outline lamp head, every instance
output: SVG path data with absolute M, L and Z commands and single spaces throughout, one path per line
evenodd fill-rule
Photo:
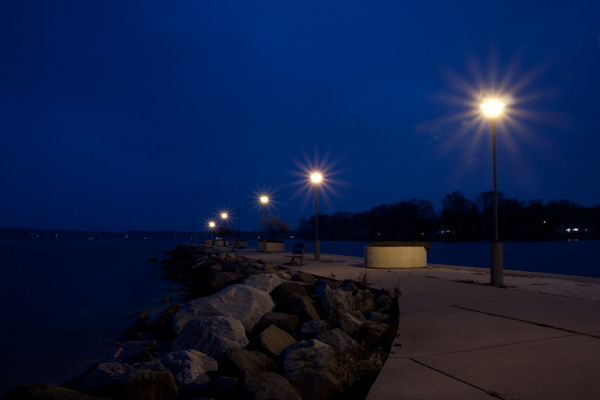
M 497 100 L 491 99 L 484 101 L 484 103 L 480 107 L 484 110 L 483 111 L 488 117 L 493 118 L 497 117 L 502 111 L 505 105 L 505 104 Z
M 310 176 L 312 182 L 316 184 L 320 183 L 322 180 L 322 175 L 319 173 L 316 172 L 312 174 L 311 177 Z
M 209 223 L 209 227 L 212 228 L 214 228 L 216 225 L 214 221 L 210 221 Z
M 226 213 L 222 213 L 221 216 L 222 219 L 226 219 L 228 218 L 228 214 Z
M 260 199 L 261 203 L 264 204 L 268 203 L 269 199 L 267 196 L 261 196 Z

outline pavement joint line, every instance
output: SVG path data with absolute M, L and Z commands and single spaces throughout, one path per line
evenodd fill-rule
M 534 325 L 542 327 L 561 331 L 573 334 L 585 336 L 590 337 L 596 339 L 600 339 L 600 335 L 595 335 L 593 334 L 580 332 L 564 328 L 562 328 L 538 322 L 530 321 L 514 317 L 507 316 L 484 311 L 478 310 L 456 305 L 450 305 L 452 307 L 468 311 L 475 312 L 491 316 L 517 321 Z
M 476 385 L 471 383 L 433 367 L 411 357 L 410 360 L 416 363 L 433 371 L 455 380 L 487 394 L 492 397 L 497 398 L 504 400 L 498 393 L 488 391 Z
M 412 359 L 412 357 L 426 358 L 460 354 L 500 348 L 505 347 L 530 343 L 535 343 L 554 340 L 567 338 L 577 336 L 574 334 L 567 334 L 569 335 L 564 335 L 545 338 L 520 341 L 491 346 L 480 347 L 449 352 L 427 354 L 423 354 L 416 356 L 398 356 L 394 354 L 393 358 L 400 359 Z M 393 353 L 391 353 L 390 356 L 391 358 Z

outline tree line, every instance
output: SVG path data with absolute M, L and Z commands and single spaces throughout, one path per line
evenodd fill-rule
M 319 214 L 318 226 L 320 240 L 371 240 L 375 241 L 394 240 L 408 241 L 419 240 L 451 241 L 460 240 L 491 240 L 493 236 L 493 191 L 479 193 L 475 200 L 467 199 L 459 190 L 446 195 L 442 200 L 442 209 L 437 213 L 429 200 L 412 199 L 376 206 L 367 211 L 358 213 L 338 212 L 331 215 Z M 600 234 L 600 205 L 586 207 L 567 200 L 553 200 L 546 202 L 539 199 L 524 201 L 508 197 L 499 191 L 498 196 L 499 234 L 501 240 L 537 240 L 598 238 Z M 297 230 L 298 234 L 308 239 L 315 236 L 315 215 L 308 218 L 301 218 Z

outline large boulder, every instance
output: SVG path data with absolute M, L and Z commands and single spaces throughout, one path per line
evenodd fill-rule
M 275 357 L 279 356 L 284 349 L 298 342 L 288 333 L 273 325 L 271 325 L 259 334 L 256 340 L 256 346 L 262 351 L 268 355 Z
M 268 327 L 272 325 L 276 326 L 281 329 L 288 333 L 292 334 L 298 329 L 299 323 L 298 318 L 296 315 L 278 312 L 269 312 L 263 316 L 259 322 L 255 326 L 253 331 L 256 335 L 261 332 Z
M 178 351 L 190 349 L 194 349 L 207 354 L 212 357 L 217 358 L 226 350 L 233 347 L 244 347 L 250 342 L 246 336 L 244 327 L 240 321 L 230 317 L 214 316 L 212 317 L 201 317 L 188 323 L 180 334 L 173 342 L 171 347 L 171 351 Z
M 284 282 L 276 287 L 271 293 L 273 299 L 277 302 L 281 301 L 282 299 L 291 295 L 296 295 L 305 297 L 309 297 L 309 296 L 303 284 L 298 282 Z
M 224 352 L 219 360 L 219 371 L 222 375 L 234 377 L 242 377 L 249 374 L 261 371 L 277 372 L 278 366 L 274 360 L 265 354 L 257 351 L 252 351 L 240 348 L 230 348 Z
M 308 321 L 303 324 L 300 329 L 296 334 L 299 339 L 303 340 L 307 340 L 314 339 L 318 333 L 329 329 L 329 325 L 327 321 L 323 320 L 316 321 Z
M 117 399 L 134 400 L 174 400 L 177 396 L 178 389 L 173 374 L 158 360 L 150 362 L 130 365 L 121 363 L 100 363 L 91 368 L 87 373 L 66 385 L 70 389 L 76 390 L 87 394 Z
M 354 305 L 356 310 L 359 311 L 365 315 L 371 311 L 375 309 L 375 298 L 373 294 L 369 290 L 365 289 L 366 290 L 361 290 L 357 291 L 354 295 Z
M 287 379 L 273 372 L 257 372 L 248 375 L 241 379 L 236 390 L 237 398 L 245 399 L 268 400 L 302 400 L 301 396 L 294 388 Z
M 196 350 L 190 349 L 168 353 L 161 358 L 162 363 L 171 371 L 175 378 L 178 387 L 185 386 L 194 383 L 204 383 L 210 379 L 206 373 L 218 370 L 218 364 L 216 360 L 209 356 Z
M 3 398 L 3 400 L 107 400 L 107 398 L 88 395 L 70 389 L 44 384 L 29 384 L 25 385 L 19 385 L 8 391 Z
M 345 333 L 349 335 L 353 335 L 357 331 L 362 328 L 365 324 L 366 320 L 363 315 L 363 318 L 359 318 L 352 313 L 345 313 L 340 315 L 336 322 L 338 327 L 342 329 Z
M 340 381 L 333 373 L 337 368 L 337 361 L 334 350 L 328 345 L 318 340 L 311 340 L 288 347 L 281 355 L 283 370 L 283 376 L 288 379 L 304 399 L 313 399 L 322 400 L 334 398 L 340 395 L 342 389 L 342 385 Z
M 314 320 L 319 320 L 321 319 L 317 311 L 314 306 L 313 300 L 306 296 L 301 296 L 296 294 L 292 294 L 280 299 L 277 304 L 277 311 L 289 314 L 292 314 L 297 316 L 300 322 L 304 322 Z
M 336 354 L 341 355 L 345 354 L 354 355 L 360 353 L 363 349 L 361 345 L 339 328 L 319 332 L 316 336 L 316 340 L 320 341 L 330 346 Z
M 275 305 L 270 295 L 266 292 L 251 286 L 240 284 L 236 284 L 223 289 L 222 291 L 211 296 L 192 300 L 174 315 L 172 324 L 175 331 L 179 334 L 188 322 L 202 317 L 211 316 L 225 316 L 239 320 L 247 331 L 251 331 L 253 327 L 260 319 L 264 315 L 273 310 Z
M 270 293 L 279 285 L 285 281 L 274 273 L 266 273 L 264 274 L 259 274 L 253 275 L 244 280 L 244 284 L 248 285 L 267 292 Z
M 354 299 L 351 292 L 338 289 L 331 289 L 325 285 L 320 286 L 318 291 L 321 301 L 321 306 L 324 313 L 324 317 L 328 322 L 333 323 L 337 320 L 340 315 L 354 311 Z

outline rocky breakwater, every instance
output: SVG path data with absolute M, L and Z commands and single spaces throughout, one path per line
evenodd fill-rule
M 91 366 L 84 374 L 60 387 L 45 385 L 21 385 L 8 392 L 4 399 L 138 399 L 142 400 L 211 399 L 351 399 L 364 398 L 388 355 L 398 322 L 397 292 L 371 289 L 355 281 L 339 281 L 317 277 L 304 273 L 293 273 L 276 265 L 240 257 L 232 253 L 218 253 L 208 246 L 198 245 L 183 245 L 170 252 L 162 267 L 167 278 L 179 283 L 186 301 L 171 306 L 151 320 L 142 312 L 129 321 L 125 337 L 116 344 L 114 355 Z

